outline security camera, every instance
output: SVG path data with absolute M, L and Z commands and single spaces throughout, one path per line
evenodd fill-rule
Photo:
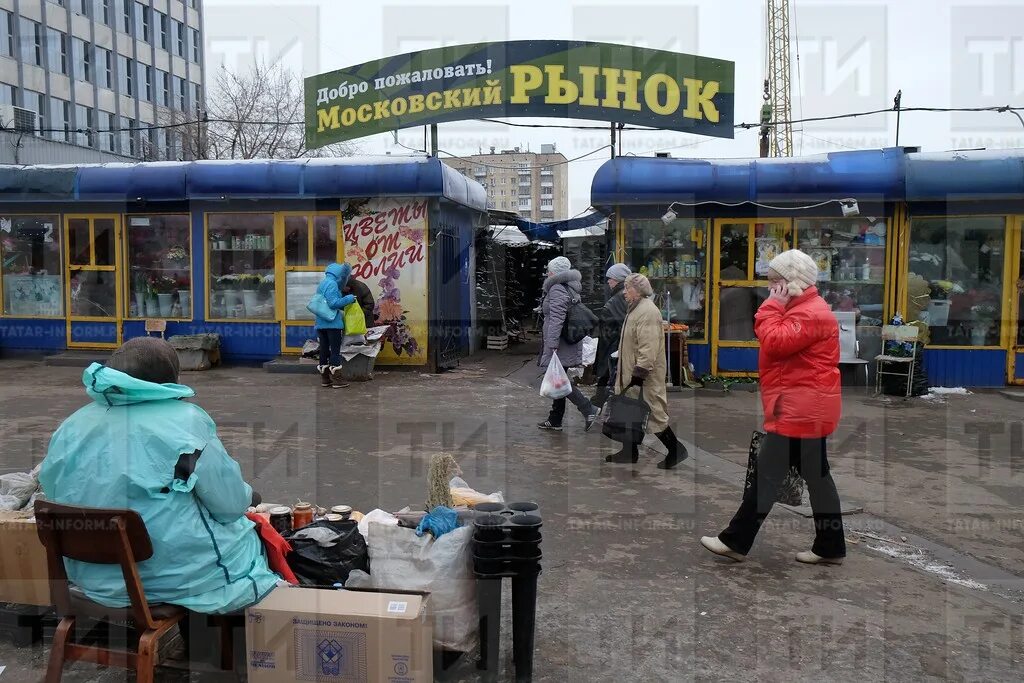
M 673 222 L 677 217 L 676 212 L 670 208 L 661 218 L 664 224 L 667 225 Z
M 839 201 L 843 217 L 852 217 L 860 215 L 859 206 L 856 200 L 852 199 L 845 199 Z

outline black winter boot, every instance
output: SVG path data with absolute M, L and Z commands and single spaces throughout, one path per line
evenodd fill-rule
M 606 456 L 605 461 L 611 463 L 626 464 L 633 463 L 637 463 L 639 458 L 639 445 L 634 443 L 623 443 L 621 448 L 618 452 Z
M 662 432 L 656 435 L 660 442 L 665 445 L 668 450 L 668 455 L 656 466 L 660 469 L 672 469 L 680 462 L 684 461 L 688 456 L 688 452 L 685 446 L 678 441 L 670 426 Z

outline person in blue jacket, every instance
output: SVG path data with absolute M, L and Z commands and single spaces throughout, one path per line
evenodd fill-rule
M 84 371 L 83 382 L 91 402 L 66 419 L 53 434 L 38 476 L 46 498 L 57 503 L 87 507 L 133 509 L 142 517 L 152 541 L 153 557 L 137 564 L 148 602 L 175 604 L 200 613 L 226 615 L 258 602 L 278 584 L 280 578 L 270 570 L 260 538 L 245 513 L 257 498 L 219 439 L 214 421 L 200 406 L 181 400 L 195 396 L 194 390 L 177 383 L 179 365 L 175 350 L 162 339 L 142 337 L 129 340 L 113 353 L 105 366 L 95 362 Z M 68 578 L 92 600 L 108 607 L 128 607 L 129 599 L 120 567 L 65 560 Z
M 315 328 L 318 332 L 319 344 L 319 363 L 316 370 L 322 377 L 322 386 L 326 387 L 343 388 L 347 386 L 340 378 L 341 361 L 340 350 L 344 333 L 344 308 L 357 300 L 353 295 L 342 295 L 341 291 L 348 282 L 352 268 L 347 264 L 332 263 L 326 267 L 324 278 L 316 291 L 323 296 L 329 306 L 337 312 L 333 320 L 315 316 Z

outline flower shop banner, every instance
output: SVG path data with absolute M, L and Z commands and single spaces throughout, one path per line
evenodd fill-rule
M 700 56 L 607 43 L 555 40 L 525 40 L 451 46 L 394 56 L 307 78 L 305 82 L 306 145 L 312 148 L 369 135 L 440 122 L 491 117 L 549 117 L 600 120 L 728 138 L 733 138 L 734 62 Z
M 428 316 L 427 221 L 427 202 L 423 200 L 379 199 L 368 202 L 355 217 L 345 221 L 345 261 L 353 267 L 352 276 L 368 285 L 375 299 L 375 317 L 377 325 L 391 325 L 391 331 L 377 362 L 384 364 L 423 365 L 427 363 Z

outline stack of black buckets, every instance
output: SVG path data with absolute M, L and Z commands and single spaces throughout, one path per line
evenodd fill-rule
M 542 520 L 538 504 L 529 502 L 513 503 L 482 503 L 475 506 L 474 568 L 477 581 L 480 612 L 481 655 L 479 667 L 491 676 L 497 675 L 500 635 L 501 601 L 502 579 L 511 578 L 513 618 L 513 657 L 517 681 L 528 681 L 532 679 L 537 588 L 537 580 L 541 570 L 541 534 Z

